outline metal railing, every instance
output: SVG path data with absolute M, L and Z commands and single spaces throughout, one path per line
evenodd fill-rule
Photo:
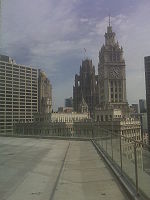
M 99 135 L 99 136 L 94 138 L 94 140 L 97 145 L 103 152 L 119 172 L 121 176 L 128 180 L 128 183 L 131 184 L 132 188 L 135 188 L 136 195 L 139 196 L 140 194 L 146 198 L 146 199 L 150 199 L 150 146 L 145 144 L 140 141 L 136 141 L 135 139 L 124 136 L 119 134 L 113 133 L 112 132 L 107 130 L 103 130 L 103 134 Z

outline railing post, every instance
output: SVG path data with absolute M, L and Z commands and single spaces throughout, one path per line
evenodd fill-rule
M 112 131 L 111 133 L 111 147 L 112 157 L 112 161 L 113 159 L 113 146 L 112 135 Z
M 136 192 L 138 196 L 139 193 L 138 180 L 138 172 L 137 159 L 137 155 L 136 146 L 136 142 L 134 142 L 134 151 L 135 165 L 135 177 L 136 181 L 135 179 L 136 183 Z
M 107 136 L 106 138 L 106 153 L 107 151 Z
M 120 134 L 120 162 L 121 172 L 122 174 L 122 143 L 121 139 L 122 139 Z
M 111 144 L 112 156 L 112 161 L 113 159 L 113 138 L 112 140 L 113 134 L 113 118 L 112 120 L 112 124 L 111 137 Z

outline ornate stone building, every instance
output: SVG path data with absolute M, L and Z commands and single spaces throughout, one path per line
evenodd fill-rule
M 51 113 L 52 111 L 52 86 L 49 80 L 46 75 L 44 71 L 39 70 L 39 76 L 38 80 L 39 88 L 38 86 L 39 92 L 38 91 L 39 97 L 39 110 L 38 108 L 39 113 Z
M 99 53 L 98 75 L 99 85 L 99 101 L 100 107 L 110 107 L 122 109 L 123 113 L 127 113 L 128 111 L 128 105 L 126 97 L 126 80 L 125 65 L 125 61 L 123 57 L 123 48 L 119 46 L 119 43 L 115 41 L 115 34 L 112 30 L 112 28 L 109 22 L 109 26 L 107 27 L 107 31 L 105 34 L 105 43 L 102 47 Z
M 88 106 L 83 97 L 82 95 L 82 99 L 81 102 L 79 106 L 79 112 L 82 113 L 88 113 Z
M 77 113 L 71 112 L 73 113 L 37 113 L 34 118 L 34 122 L 32 123 L 20 123 L 16 124 L 14 134 L 19 135 L 29 135 L 58 136 L 66 136 L 70 137 L 79 136 L 85 136 L 85 129 L 89 137 L 92 131 L 91 120 L 88 113 L 87 112 L 81 113 Z
M 93 114 L 95 106 L 98 104 L 98 76 L 95 75 L 95 68 L 92 63 L 92 60 L 87 59 L 83 61 L 82 62 L 82 66 L 80 66 L 80 73 L 78 76 L 76 73 L 75 78 L 75 85 L 73 88 L 73 101 L 74 111 L 79 112 L 80 112 L 80 105 L 83 97 L 85 101 L 88 106 L 88 109 L 91 115 Z
M 102 47 L 99 53 L 98 75 L 99 97 L 99 104 L 95 110 L 95 121 L 98 122 L 98 126 L 101 130 L 103 128 L 115 133 L 123 135 L 136 140 L 141 141 L 141 127 L 140 120 L 131 116 L 130 110 L 128 104 L 126 96 L 126 80 L 125 65 L 125 61 L 123 57 L 123 48 L 119 45 L 118 41 L 115 41 L 115 33 L 113 32 L 109 21 L 109 26 L 107 27 L 107 31 L 105 34 L 105 43 Z
M 88 113 L 84 112 L 85 113 L 77 113 L 73 112 L 71 113 L 52 113 L 51 116 L 51 121 L 52 123 L 56 122 L 69 123 L 79 122 L 84 121 L 91 118 L 89 117 Z

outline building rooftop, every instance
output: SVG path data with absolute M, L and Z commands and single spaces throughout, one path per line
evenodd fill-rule
M 111 172 L 101 157 L 100 158 L 91 142 L 87 141 L 52 140 L 48 139 L 18 138 L 1 137 L 0 144 L 0 193 L 1 199 L 10 200 L 76 200 L 98 200 L 102 199 L 121 200 L 127 200 L 128 198 L 119 184 L 115 176 Z

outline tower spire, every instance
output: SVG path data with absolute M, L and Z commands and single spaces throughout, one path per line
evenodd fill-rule
M 111 24 L 111 18 L 109 13 L 109 28 Z

